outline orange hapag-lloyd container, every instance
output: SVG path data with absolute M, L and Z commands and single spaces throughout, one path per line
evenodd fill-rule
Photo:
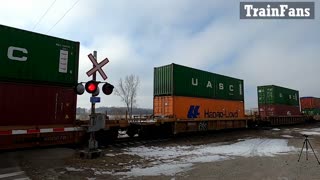
M 220 100 L 216 99 L 200 98 L 193 97 L 175 96 L 154 96 L 154 115 L 156 116 L 171 117 L 176 118 L 180 120 L 187 119 L 199 119 L 220 118 L 244 118 L 244 102 L 242 101 Z

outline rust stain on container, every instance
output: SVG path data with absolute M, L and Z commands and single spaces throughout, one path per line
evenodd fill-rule
M 71 124 L 75 121 L 76 105 L 76 95 L 73 90 L 73 88 L 60 87 L 56 86 L 49 86 L 29 84 L 11 83 L 0 83 L 0 126 L 24 126 L 28 125 L 33 126 L 41 125 L 64 124 Z M 65 118 L 67 114 L 68 118 Z
M 170 117 L 174 117 L 181 120 L 186 119 L 203 119 L 208 118 L 206 119 L 213 118 L 239 118 L 244 117 L 244 102 L 242 101 L 219 100 L 215 99 L 199 98 L 194 97 L 174 96 L 154 96 L 154 115 L 157 116 Z

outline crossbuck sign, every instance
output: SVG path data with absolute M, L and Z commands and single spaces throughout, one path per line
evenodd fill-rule
M 89 76 L 93 75 L 97 70 L 105 81 L 107 78 L 107 77 L 103 70 L 102 69 L 103 66 L 109 62 L 108 58 L 106 58 L 102 61 L 99 64 L 97 61 L 94 56 L 90 53 L 88 56 L 89 58 L 92 62 L 94 67 L 87 72 L 86 74 Z

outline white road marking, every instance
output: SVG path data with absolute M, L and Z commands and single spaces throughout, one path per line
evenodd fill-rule
M 16 176 L 24 174 L 24 171 L 21 171 L 17 172 L 3 174 L 0 174 L 0 178 L 5 178 L 9 177 Z
M 16 180 L 32 180 L 29 178 L 16 178 L 18 179 L 13 179 Z
M 11 167 L 7 168 L 0 168 L 0 180 L 3 179 L 10 180 L 8 179 L 13 180 L 31 180 L 26 174 L 25 172 L 20 169 L 20 167 Z

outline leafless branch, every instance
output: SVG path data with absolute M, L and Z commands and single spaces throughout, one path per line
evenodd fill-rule
M 115 94 L 120 97 L 122 101 L 126 104 L 127 110 L 129 112 L 129 116 L 132 117 L 132 108 L 135 104 L 136 102 L 137 92 L 140 82 L 139 77 L 132 74 L 133 75 L 126 76 L 123 82 L 122 78 L 121 77 L 117 88 L 115 88 Z

